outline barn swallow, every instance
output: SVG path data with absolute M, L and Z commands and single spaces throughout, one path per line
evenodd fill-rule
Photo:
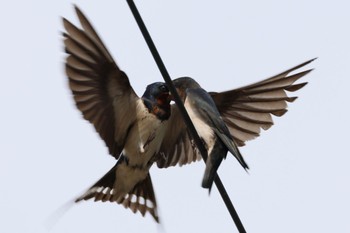
M 78 28 L 67 20 L 63 18 L 64 27 L 66 31 L 63 35 L 64 39 L 65 49 L 68 55 L 66 59 L 65 68 L 71 90 L 77 107 L 81 112 L 84 118 L 90 122 L 108 147 L 109 152 L 117 161 L 116 165 L 82 195 L 75 200 L 77 202 L 94 198 L 95 201 L 103 201 L 116 202 L 130 208 L 133 212 L 140 211 L 143 216 L 148 211 L 158 223 L 157 205 L 149 171 L 154 161 L 154 157 L 159 151 L 165 132 L 165 123 L 171 115 L 171 110 L 168 87 L 163 83 L 159 82 L 148 85 L 142 97 L 138 97 L 130 84 L 128 77 L 117 65 L 91 24 L 79 9 L 74 7 L 83 29 Z
M 244 168 L 248 168 L 236 146 L 240 147 L 244 146 L 246 141 L 252 140 L 260 135 L 261 129 L 268 130 L 273 124 L 272 116 L 280 117 L 287 112 L 287 102 L 294 102 L 298 97 L 288 97 L 287 92 L 293 92 L 298 90 L 305 86 L 308 82 L 304 82 L 295 84 L 295 82 L 313 70 L 297 71 L 316 59 L 312 59 L 276 75 L 256 83 L 232 90 L 221 92 L 209 92 L 209 94 L 204 90 L 191 78 L 180 78 L 173 81 L 181 97 L 199 135 L 203 140 L 210 155 L 215 155 L 208 159 L 202 186 L 210 189 L 212 182 L 215 177 L 215 172 L 226 154 L 228 149 L 238 160 Z M 170 166 L 183 165 L 200 160 L 201 156 L 189 133 L 187 128 L 176 105 L 172 105 L 172 112 L 167 124 L 167 133 L 172 131 L 172 136 L 164 138 L 161 148 L 158 155 L 157 166 L 160 168 L 166 168 Z M 227 129 L 223 124 L 227 125 Z M 229 142 L 231 139 L 233 143 Z
M 194 79 L 188 77 L 184 77 L 173 80 L 174 85 L 179 94 L 200 138 L 201 138 L 208 152 L 208 158 L 206 162 L 206 167 L 202 183 L 202 187 L 211 189 L 217 170 L 223 159 L 226 158 L 227 152 L 230 151 L 237 159 L 244 169 L 248 169 L 248 166 L 244 160 L 229 131 L 226 125 L 222 119 L 218 110 L 212 98 Z

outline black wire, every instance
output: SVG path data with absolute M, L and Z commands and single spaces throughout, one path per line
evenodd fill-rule
M 204 163 L 207 158 L 207 152 L 200 138 L 197 133 L 193 124 L 175 88 L 163 62 L 158 52 L 148 31 L 138 11 L 136 6 L 132 0 L 126 0 L 141 31 L 151 52 L 162 75 L 169 88 L 170 91 L 174 97 L 175 103 L 176 103 L 193 138 L 203 158 Z M 237 228 L 240 233 L 246 233 L 243 225 L 232 203 L 218 174 L 217 175 L 214 181 L 225 204 Z

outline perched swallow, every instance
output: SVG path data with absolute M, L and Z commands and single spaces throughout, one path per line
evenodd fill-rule
M 226 125 L 222 119 L 218 110 L 214 102 L 209 93 L 202 89 L 198 83 L 193 79 L 188 77 L 184 77 L 173 80 L 174 85 L 177 90 L 194 125 L 208 152 L 208 158 L 206 162 L 206 167 L 202 183 L 202 187 L 211 189 L 217 170 L 223 159 L 225 158 L 228 151 L 232 153 L 243 167 L 243 168 L 248 169 L 247 165 L 237 147 Z
M 251 140 L 259 136 L 262 129 L 267 130 L 273 125 L 272 115 L 279 117 L 283 115 L 287 112 L 287 102 L 294 102 L 298 97 L 289 97 L 286 92 L 293 92 L 298 90 L 305 86 L 307 82 L 295 84 L 295 82 L 305 75 L 312 71 L 312 69 L 299 72 L 295 72 L 310 63 L 316 59 L 312 59 L 272 77 L 256 83 L 236 89 L 223 92 L 209 92 L 210 97 L 193 79 L 187 78 L 181 78 L 174 80 L 174 83 L 197 130 L 207 147 L 209 156 L 202 184 L 203 187 L 210 188 L 217 169 L 225 155 L 228 149 L 238 160 L 245 169 L 247 166 L 235 145 L 239 147 L 244 146 L 246 141 Z M 159 168 L 164 168 L 177 165 L 182 165 L 196 161 L 201 159 L 199 152 L 189 134 L 176 105 L 172 105 L 172 112 L 167 124 L 167 132 L 172 132 L 171 137 L 164 138 L 158 157 L 157 164 Z M 233 143 L 228 141 L 233 139 Z M 223 124 L 227 125 L 227 129 Z
M 82 112 L 84 118 L 94 125 L 96 130 L 104 141 L 109 150 L 110 154 L 118 160 L 115 166 L 104 176 L 86 191 L 83 195 L 76 199 L 76 202 L 93 198 L 97 201 L 103 201 L 116 202 L 130 208 L 133 212 L 140 211 L 143 216 L 148 211 L 158 223 L 157 206 L 149 170 L 154 161 L 155 156 L 159 151 L 165 132 L 165 123 L 171 114 L 171 110 L 168 87 L 163 83 L 159 82 L 149 85 L 141 98 L 137 96 L 130 84 L 128 77 L 117 65 L 107 50 L 102 41 L 87 19 L 79 9 L 75 7 L 82 29 L 78 28 L 64 18 L 63 22 L 66 33 L 63 34 L 65 38 L 64 42 L 66 51 L 68 55 L 66 59 L 66 73 L 69 79 L 69 86 L 72 92 L 77 108 Z

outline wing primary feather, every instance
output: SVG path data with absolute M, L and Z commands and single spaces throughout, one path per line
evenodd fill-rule
M 250 118 L 246 115 L 244 115 L 244 113 L 238 111 L 235 111 L 231 112 L 227 112 L 222 115 L 226 118 L 228 118 L 239 119 L 248 122 L 264 125 L 272 125 L 273 123 L 272 119 L 271 118 L 268 120 L 261 120 L 264 118 Z
M 300 89 L 306 85 L 308 84 L 308 82 L 304 82 L 304 83 L 297 84 L 290 86 L 284 89 L 290 92 L 292 92 L 296 91 Z
M 89 56 L 92 60 L 93 61 L 97 63 L 99 60 L 99 56 L 97 55 L 92 51 L 77 40 L 66 33 L 64 33 L 64 35 L 67 39 L 64 41 L 66 45 L 66 47 L 70 55 L 71 54 L 77 56 L 81 56 L 81 54 L 83 54 Z
M 316 59 L 316 58 L 307 61 L 272 77 L 256 83 L 232 90 L 219 93 L 220 92 L 210 92 L 210 93 L 223 119 L 228 126 L 231 134 L 234 140 L 238 146 L 243 146 L 245 141 L 250 140 L 260 135 L 260 132 L 258 132 L 259 128 L 267 129 L 273 126 L 272 115 L 279 117 L 283 115 L 287 112 L 287 102 L 292 103 L 298 98 L 295 96 L 289 97 L 286 92 L 293 92 L 298 90 L 305 86 L 308 82 L 305 82 L 294 84 L 297 80 L 310 73 L 314 69 L 309 69 L 300 72 L 292 73 L 298 69 L 307 65 Z
M 293 72 L 293 71 L 305 66 L 309 64 L 318 58 L 314 58 L 312 59 L 311 59 L 305 62 L 298 65 L 287 70 L 272 77 L 264 80 L 259 83 L 268 83 L 270 81 L 274 81 L 276 79 L 282 78 L 286 76 L 290 73 Z
M 66 35 L 70 35 L 70 38 L 75 40 L 82 46 L 86 48 L 92 52 L 97 56 L 104 56 L 104 54 L 101 50 L 91 38 L 82 30 L 78 28 L 68 20 L 64 18 L 63 19 L 63 23 L 67 33 L 63 32 L 63 36 L 66 37 L 68 36 Z
M 80 9 L 75 5 L 74 7 L 77 14 L 79 20 L 82 26 L 86 32 L 90 37 L 92 39 L 101 47 L 104 55 L 111 61 L 113 61 L 113 59 L 111 55 L 108 51 L 104 44 L 91 24 L 87 19 Z
M 95 71 L 89 70 L 85 70 L 79 69 L 71 65 L 69 64 L 71 63 L 67 63 L 66 66 L 66 71 L 68 76 L 73 76 L 68 73 L 72 71 L 76 74 L 77 74 L 74 80 L 77 81 L 83 81 L 81 82 L 92 80 L 90 79 L 94 80 L 94 82 L 95 84 L 99 77 L 98 76 Z M 77 75 L 80 75 L 80 77 L 77 77 Z

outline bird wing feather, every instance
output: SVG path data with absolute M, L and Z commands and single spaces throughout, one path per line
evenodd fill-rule
M 177 106 L 174 103 L 171 110 L 171 115 L 166 124 L 166 130 L 164 138 L 159 151 L 157 155 L 157 166 L 160 168 L 166 168 L 172 166 L 180 165 L 180 166 L 191 163 L 197 161 L 201 160 L 201 155 L 189 133 L 179 110 Z
M 273 125 L 272 115 L 280 117 L 287 112 L 287 102 L 292 102 L 298 97 L 289 97 L 286 92 L 293 92 L 298 90 L 305 86 L 307 82 L 295 84 L 295 82 L 313 70 L 311 69 L 291 74 L 289 74 L 310 63 L 316 59 L 312 59 L 279 74 L 256 83 L 239 88 L 223 92 L 210 92 L 211 95 L 224 121 L 228 127 L 233 138 L 238 146 L 244 146 L 246 141 L 251 140 L 259 136 L 262 129 L 267 130 Z
M 66 32 L 63 33 L 65 49 L 68 55 L 66 59 L 65 66 L 66 73 L 69 81 L 69 86 L 72 92 L 77 108 L 82 112 L 84 118 L 94 125 L 96 130 L 104 141 L 109 150 L 109 153 L 117 159 L 123 149 L 128 131 L 135 120 L 136 116 L 136 103 L 139 98 L 136 94 L 131 86 L 127 76 L 116 64 L 98 35 L 90 23 L 81 11 L 75 7 L 82 29 L 80 29 L 67 20 L 63 18 L 63 22 Z

